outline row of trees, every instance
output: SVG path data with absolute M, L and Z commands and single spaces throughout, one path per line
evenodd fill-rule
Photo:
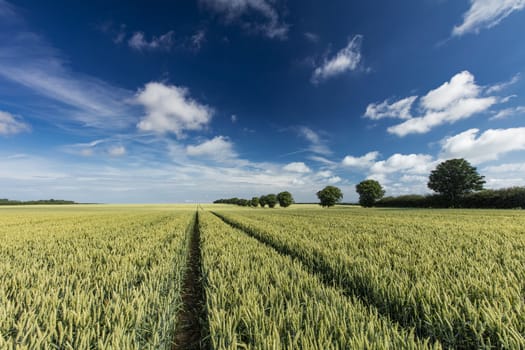
M 284 191 L 277 194 L 271 194 L 263 195 L 259 197 L 254 197 L 250 200 L 251 199 L 241 199 L 236 197 L 227 199 L 219 199 L 213 202 L 215 203 L 232 204 L 249 207 L 247 206 L 256 207 L 260 206 L 263 207 L 267 206 L 273 209 L 278 203 L 280 207 L 287 207 L 294 203 L 293 195 L 288 191 Z
M 525 207 L 525 188 L 518 187 L 514 188 L 497 190 L 484 190 L 483 186 L 486 181 L 469 162 L 462 158 L 448 160 L 439 164 L 436 169 L 431 171 L 427 186 L 437 194 L 427 196 L 415 195 L 409 195 L 383 198 L 385 191 L 378 181 L 370 179 L 365 180 L 356 185 L 356 191 L 359 195 L 359 204 L 364 207 L 379 206 L 420 207 L 452 207 L 483 208 L 508 208 Z M 286 191 L 278 194 L 270 194 L 259 197 L 254 197 L 250 200 L 234 198 L 218 200 L 213 203 L 226 203 L 244 206 L 263 207 L 267 205 L 271 208 L 275 207 L 278 202 L 281 207 L 287 207 L 294 202 L 292 195 Z M 327 186 L 316 193 L 322 207 L 331 207 L 342 200 L 343 194 L 339 188 L 334 186 Z
M 474 208 L 525 208 L 525 187 L 515 187 L 496 190 L 486 190 L 482 187 L 486 182 L 483 176 L 478 173 L 476 168 L 463 158 L 446 160 L 441 163 L 430 173 L 427 187 L 436 193 L 432 195 L 406 195 L 395 197 L 382 198 L 385 193 L 380 184 L 374 180 L 365 180 L 355 187 L 360 196 L 359 203 L 363 206 L 367 207 L 375 205 L 385 207 L 451 207 Z
M 4 198 L 0 198 L 0 205 L 22 205 L 53 204 L 76 204 L 76 202 L 68 200 L 53 199 L 45 200 L 38 200 L 26 201 L 12 200 Z
M 378 181 L 370 179 L 365 180 L 356 185 L 356 191 L 359 195 L 359 204 L 365 207 L 370 207 L 375 205 L 388 206 L 442 207 L 481 207 L 504 208 L 525 207 L 525 188 L 514 188 L 498 190 L 483 190 L 485 180 L 469 162 L 463 158 L 446 160 L 439 164 L 436 169 L 431 171 L 427 186 L 437 194 L 428 196 L 413 195 L 396 197 L 389 197 L 381 200 L 386 192 Z M 326 207 L 333 206 L 342 199 L 343 195 L 339 188 L 332 186 L 328 186 L 317 194 L 321 206 Z

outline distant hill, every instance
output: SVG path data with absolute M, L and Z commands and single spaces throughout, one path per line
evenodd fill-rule
M 33 205 L 54 204 L 77 204 L 76 202 L 68 200 L 54 199 L 40 200 L 24 201 L 14 200 L 4 199 L 0 199 L 0 205 Z

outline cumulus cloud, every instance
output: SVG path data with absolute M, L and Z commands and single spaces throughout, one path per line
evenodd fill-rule
M 303 162 L 293 162 L 288 164 L 283 167 L 283 170 L 290 172 L 301 173 L 310 173 L 311 171 L 311 169 Z
M 314 71 L 311 80 L 314 83 L 318 83 L 322 81 L 344 73 L 349 71 L 353 71 L 357 69 L 362 59 L 361 48 L 363 37 L 362 35 L 356 35 L 350 39 L 347 45 L 334 56 L 324 61 L 322 65 L 318 66 Z
M 372 103 L 368 105 L 364 116 L 370 119 L 375 120 L 386 118 L 409 119 L 412 117 L 410 111 L 413 104 L 417 98 L 417 96 L 410 96 L 397 101 L 391 103 L 389 100 L 386 100 L 381 103 Z
M 341 161 L 343 166 L 359 168 L 367 168 L 371 166 L 377 158 L 379 156 L 379 152 L 375 151 L 374 152 L 370 152 L 360 157 L 356 157 L 348 155 L 344 157 L 345 158 Z
M 125 154 L 126 153 L 126 149 L 124 146 L 120 145 L 121 146 L 116 146 L 109 148 L 108 153 L 112 156 L 121 156 Z
M 423 193 L 428 192 L 426 185 L 430 171 L 436 166 L 439 161 L 429 154 L 404 154 L 396 153 L 383 160 L 378 160 L 378 152 L 370 152 L 360 157 L 346 156 L 342 163 L 356 169 L 365 174 L 366 178 L 377 180 L 385 188 L 389 195 L 394 195 L 412 193 Z
M 8 112 L 0 111 L 0 135 L 11 135 L 29 131 L 30 130 L 30 126 L 22 121 L 21 121 L 19 117 L 15 117 L 15 116 Z
M 442 151 L 441 156 L 444 158 L 465 158 L 475 164 L 497 159 L 503 154 L 514 151 L 525 150 L 525 127 L 520 128 L 498 129 L 489 129 L 479 135 L 479 129 L 473 128 L 451 137 L 445 138 L 442 142 Z
M 525 6 L 525 0 L 470 0 L 471 5 L 468 11 L 463 16 L 463 23 L 453 28 L 452 34 L 455 36 L 460 36 L 471 32 L 478 33 L 483 28 L 489 28 L 494 27 L 513 12 L 522 10 Z
M 245 28 L 250 31 L 261 33 L 269 38 L 286 39 L 288 32 L 288 26 L 281 18 L 273 0 L 200 0 L 200 3 L 212 11 L 221 15 L 226 23 L 238 22 Z M 261 18 L 263 20 L 258 20 L 250 17 Z
M 168 50 L 172 47 L 173 43 L 173 31 L 168 31 L 168 32 L 158 37 L 152 37 L 152 39 L 148 41 L 145 37 L 145 34 L 142 32 L 135 32 L 128 41 L 128 45 L 133 49 L 138 51 L 149 50 Z
M 145 107 L 146 113 L 142 120 L 138 123 L 137 127 L 144 131 L 153 131 L 159 133 L 173 132 L 179 137 L 184 136 L 183 132 L 187 130 L 200 130 L 206 126 L 211 120 L 213 112 L 211 108 L 196 101 L 189 96 L 189 90 L 185 88 L 156 82 L 147 83 L 143 90 L 139 91 L 136 97 L 136 101 Z
M 341 182 L 342 180 L 342 178 L 338 176 L 333 176 L 329 178 L 328 177 L 327 182 L 330 184 L 336 184 Z
M 491 166 L 486 167 L 480 170 L 480 173 L 484 175 L 487 182 L 486 185 L 487 188 L 500 188 L 518 186 L 525 186 L 525 180 L 523 176 L 525 172 L 525 163 L 505 163 L 502 164 Z
M 388 159 L 376 162 L 370 167 L 370 172 L 377 174 L 387 174 L 402 171 L 409 174 L 428 174 L 435 163 L 431 155 L 423 154 L 402 154 L 396 153 L 389 157 Z
M 202 157 L 210 159 L 219 160 L 226 160 L 236 158 L 237 154 L 234 150 L 233 143 L 227 138 L 223 136 L 217 136 L 212 139 L 205 141 L 197 145 L 190 145 L 186 147 L 186 152 L 189 156 L 196 157 Z
M 437 88 L 429 92 L 419 100 L 419 111 L 422 115 L 418 117 L 411 117 L 410 109 L 418 96 L 411 96 L 390 104 L 386 101 L 379 104 L 372 104 L 368 106 L 365 116 L 371 119 L 380 119 L 389 116 L 407 120 L 399 124 L 389 127 L 386 131 L 401 137 L 414 133 L 426 133 L 435 127 L 447 123 L 453 123 L 459 120 L 468 118 L 478 113 L 486 111 L 492 106 L 498 102 L 498 98 L 494 96 L 486 96 L 483 88 L 476 84 L 474 76 L 469 71 L 464 71 L 457 74 Z

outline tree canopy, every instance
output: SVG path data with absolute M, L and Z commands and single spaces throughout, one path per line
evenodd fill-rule
M 276 205 L 278 201 L 277 200 L 277 196 L 274 194 L 270 194 L 266 195 L 266 203 L 270 208 L 274 208 Z
M 294 201 L 293 197 L 291 193 L 287 191 L 284 191 L 277 194 L 277 199 L 281 207 L 287 207 L 294 203 Z
M 450 159 L 439 164 L 430 174 L 427 186 L 434 191 L 444 196 L 453 207 L 462 196 L 463 196 L 474 191 L 482 190 L 485 183 L 484 176 L 479 175 L 476 168 L 472 166 L 469 162 L 464 159 L 460 158 L 458 159 Z
M 384 190 L 378 181 L 370 179 L 360 182 L 356 187 L 356 191 L 360 196 L 359 200 L 359 204 L 364 207 L 369 207 L 373 206 L 376 200 L 380 199 L 384 196 L 385 192 Z
M 318 197 L 320 201 L 320 205 L 323 207 L 328 207 L 333 206 L 337 203 L 340 202 L 343 197 L 343 194 L 339 188 L 334 186 L 326 186 L 324 189 L 317 192 L 317 197 Z

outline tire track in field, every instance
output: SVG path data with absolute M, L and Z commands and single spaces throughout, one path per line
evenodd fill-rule
M 197 210 L 194 220 L 191 235 L 189 239 L 187 265 L 186 272 L 184 278 L 181 299 L 182 297 L 183 306 L 179 314 L 177 327 L 174 338 L 173 350 L 180 349 L 188 350 L 201 349 L 209 349 L 208 339 L 209 331 L 207 320 L 206 310 L 205 293 L 202 281 L 201 266 L 201 253 L 199 223 L 199 215 Z
M 228 225 L 241 231 L 279 253 L 287 256 L 299 262 L 307 272 L 317 277 L 325 286 L 337 288 L 342 294 L 348 297 L 355 297 L 371 308 L 377 311 L 377 313 L 393 324 L 395 324 L 404 329 L 414 329 L 414 338 L 423 342 L 428 338 L 433 342 L 437 341 L 441 343 L 441 340 L 431 335 L 424 332 L 418 331 L 414 325 L 408 322 L 403 322 L 395 318 L 395 315 L 383 312 L 361 294 L 348 289 L 345 285 L 338 281 L 336 271 L 331 267 L 320 259 L 315 259 L 313 265 L 307 262 L 296 252 L 285 245 L 279 245 L 263 236 L 244 227 L 240 224 L 214 211 L 209 211 Z

